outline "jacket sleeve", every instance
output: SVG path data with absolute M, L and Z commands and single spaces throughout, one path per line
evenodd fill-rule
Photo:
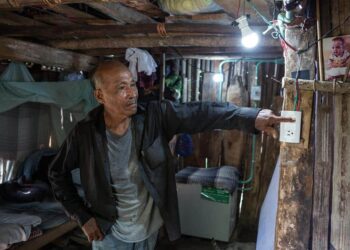
M 175 103 L 168 101 L 162 101 L 160 111 L 161 109 L 162 122 L 167 134 L 168 138 L 172 138 L 173 135 L 180 133 L 196 133 L 216 129 L 238 129 L 253 133 L 259 133 L 255 128 L 255 120 L 261 109 L 244 107 L 239 107 L 230 103 L 202 102 L 192 102 L 183 104 Z
M 79 166 L 77 161 L 78 157 L 78 151 L 76 139 L 76 132 L 74 129 L 67 138 L 61 147 L 58 153 L 53 161 L 50 166 L 48 176 L 55 198 L 62 204 L 71 219 L 76 220 L 80 226 L 84 225 L 86 221 L 92 217 L 87 207 L 85 206 L 83 201 L 78 194 L 72 180 L 71 171 Z

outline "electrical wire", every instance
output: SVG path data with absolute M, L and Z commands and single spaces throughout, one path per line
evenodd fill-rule
M 321 37 L 310 44 L 308 44 L 307 48 L 299 50 L 298 49 L 298 54 L 301 54 L 307 51 L 312 47 L 315 46 L 318 42 L 326 37 L 331 33 L 343 25 L 350 19 L 350 15 L 346 17 L 343 22 L 339 24 L 330 30 L 328 31 L 322 36 Z
M 300 111 L 301 97 L 300 92 L 299 81 L 299 77 L 301 66 L 302 55 L 301 54 L 297 54 L 298 58 L 298 63 L 296 75 L 295 80 L 295 91 L 296 93 L 294 99 L 294 105 L 293 110 L 296 111 Z
M 240 8 L 241 0 L 238 0 L 238 5 L 236 17 L 237 19 L 239 16 Z
M 250 4 L 251 8 L 261 17 L 264 22 L 270 26 L 271 24 L 276 33 L 271 36 L 276 39 L 276 37 L 280 38 L 287 47 L 288 47 L 299 54 L 305 53 L 306 52 L 311 48 L 317 44 L 318 42 L 326 37 L 335 30 L 342 26 L 343 25 L 350 19 L 350 15 L 345 18 L 343 22 L 339 24 L 327 32 L 322 36 L 320 38 L 309 44 L 308 45 L 306 48 L 302 49 L 297 49 L 286 41 L 283 35 L 275 26 L 274 23 L 274 21 L 268 21 L 268 20 L 257 8 L 250 0 L 244 0 L 246 1 Z M 275 35 L 278 34 L 278 36 Z

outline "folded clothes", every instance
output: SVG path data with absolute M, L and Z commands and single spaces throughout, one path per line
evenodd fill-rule
M 32 228 L 39 225 L 41 222 L 41 218 L 37 216 L 32 215 L 20 214 L 14 213 L 0 212 L 0 243 L 3 247 L 8 246 L 15 243 L 28 240 L 31 234 Z
M 223 166 L 221 167 L 209 168 L 187 167 L 183 169 L 176 174 L 176 182 L 181 183 L 196 184 L 200 184 L 206 187 L 213 187 L 227 190 L 231 193 L 235 191 L 238 185 L 238 171 L 236 167 L 230 166 Z
M 2 204 L 0 208 L 0 212 L 9 213 L 23 214 L 28 215 L 33 215 L 37 216 L 41 218 L 41 224 L 37 226 L 42 230 L 46 230 L 51 228 L 56 227 L 68 221 L 69 219 L 65 213 L 61 204 L 57 202 L 52 202 L 47 201 L 43 202 L 19 203 L 8 203 Z

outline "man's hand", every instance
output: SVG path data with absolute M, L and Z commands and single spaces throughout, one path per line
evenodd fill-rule
M 88 241 L 91 242 L 94 240 L 103 240 L 104 236 L 101 231 L 95 219 L 96 218 L 91 218 L 82 226 L 82 230 L 87 238 L 88 238 Z
M 266 133 L 276 139 L 278 136 L 278 134 L 276 130 L 273 126 L 273 125 L 278 124 L 282 122 L 292 122 L 296 121 L 293 118 L 289 117 L 282 117 L 274 115 L 272 111 L 268 109 L 264 109 L 259 112 L 257 117 L 255 121 L 255 127 L 256 129 Z

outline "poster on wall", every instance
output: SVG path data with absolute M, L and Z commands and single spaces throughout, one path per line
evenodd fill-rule
M 323 39 L 323 55 L 324 59 L 325 79 L 328 80 L 338 79 L 342 79 L 346 73 L 347 66 L 350 62 L 350 35 L 346 35 L 344 36 L 331 37 Z M 350 79 L 350 72 L 348 75 L 348 79 Z

